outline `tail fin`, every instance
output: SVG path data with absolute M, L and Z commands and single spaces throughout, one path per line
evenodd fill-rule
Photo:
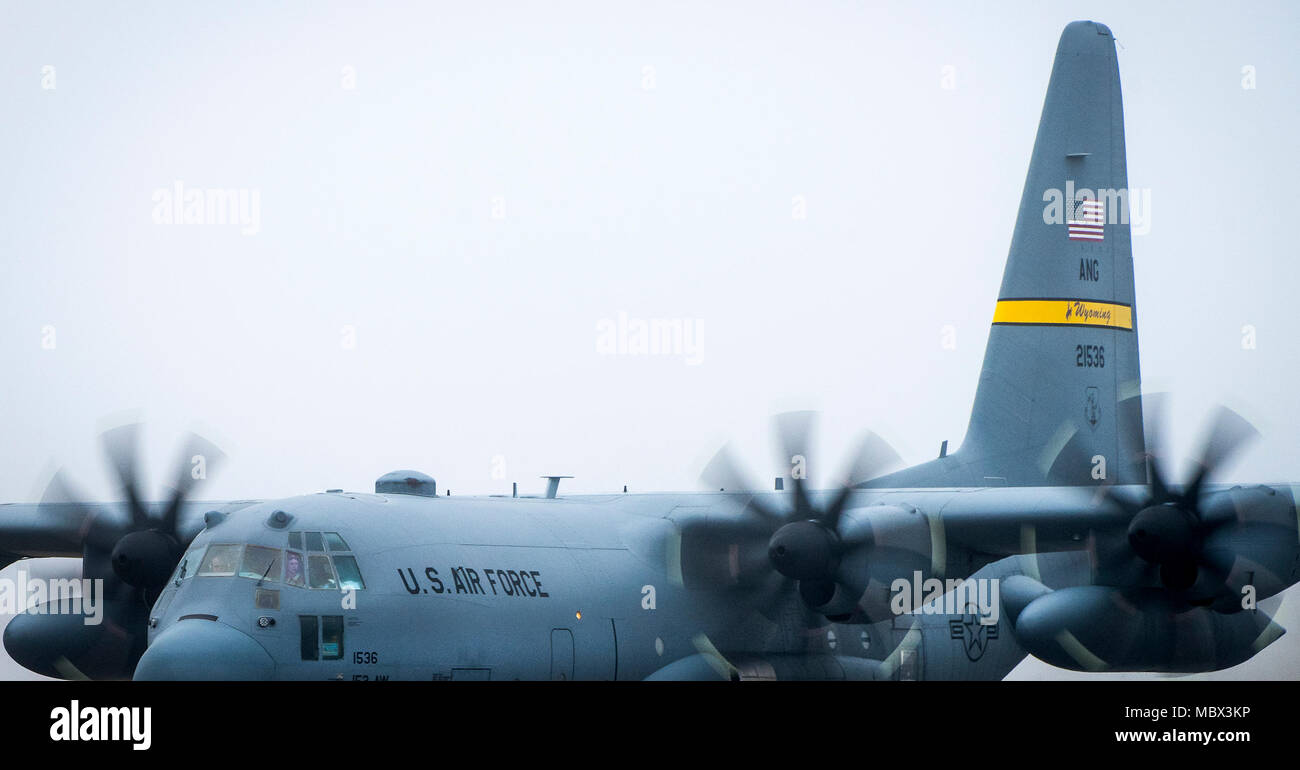
M 1001 286 L 968 431 L 959 451 L 896 475 L 896 485 L 1009 485 L 1131 483 L 1145 481 L 1139 390 L 1140 379 L 1122 104 L 1114 39 L 1106 25 L 1084 21 L 1068 24 L 1060 39 Z

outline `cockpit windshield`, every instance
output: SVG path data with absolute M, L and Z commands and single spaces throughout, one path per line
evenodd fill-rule
M 205 548 L 201 547 L 193 548 L 184 555 L 178 564 L 172 579 L 175 585 L 180 585 L 183 580 L 193 576 L 196 572 L 203 556 Z
M 329 557 L 323 554 L 311 554 L 308 558 L 309 587 L 315 589 L 334 589 L 338 587 Z
M 192 576 L 211 577 L 236 576 L 264 583 L 284 583 L 289 586 L 323 590 L 362 590 L 365 586 L 355 555 L 338 532 L 290 532 L 287 539 L 288 548 L 282 549 L 264 545 L 218 543 L 192 548 L 181 560 L 173 576 L 176 586 Z
M 278 582 L 281 570 L 281 550 L 262 546 L 248 545 L 245 550 L 239 576 L 274 582 Z
M 356 560 L 352 555 L 334 554 L 333 560 L 338 576 L 339 588 L 347 590 L 352 589 L 364 589 L 364 584 Z
M 218 544 L 209 547 L 205 556 L 200 565 L 198 575 L 223 576 L 234 575 L 242 546 L 229 544 Z

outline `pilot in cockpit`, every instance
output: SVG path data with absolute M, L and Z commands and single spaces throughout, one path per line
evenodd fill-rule
M 224 551 L 214 548 L 212 554 L 210 565 L 210 571 L 215 574 L 233 573 L 235 568 L 234 561 Z
M 286 560 L 285 583 L 292 586 L 304 586 L 305 582 L 304 578 L 301 555 L 293 551 L 286 551 Z

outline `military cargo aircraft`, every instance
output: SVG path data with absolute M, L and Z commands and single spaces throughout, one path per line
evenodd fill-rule
M 80 556 L 84 578 L 101 580 L 105 622 L 89 626 L 80 615 L 40 611 L 17 615 L 4 632 L 5 649 L 32 671 L 63 678 L 318 680 L 711 679 L 1000 679 L 1027 655 L 1077 671 L 1195 672 L 1223 669 L 1248 659 L 1284 633 L 1257 604 L 1295 583 L 1300 562 L 1296 489 L 1290 485 L 1227 485 L 1211 481 L 1215 471 L 1254 431 L 1227 409 L 1215 415 L 1195 475 L 1176 482 L 1158 459 L 1158 401 L 1141 393 L 1123 118 L 1115 39 L 1102 23 L 1068 24 L 1059 41 L 966 436 L 960 448 L 914 467 L 888 472 L 897 456 L 870 433 L 838 489 L 810 490 L 805 479 L 811 416 L 799 412 L 778 417 L 781 457 L 791 465 L 770 491 L 753 491 L 724 449 L 705 470 L 708 493 L 563 495 L 557 476 L 539 496 L 448 497 L 425 473 L 397 470 L 378 479 L 373 493 L 335 490 L 279 500 L 195 501 L 195 463 L 216 464 L 218 450 L 196 442 L 180 465 L 175 493 L 162 502 L 143 501 L 135 471 L 133 425 L 115 429 L 103 438 L 126 501 L 98 504 L 81 500 L 61 473 L 41 503 L 0 506 L 0 545 L 6 564 L 27 557 Z

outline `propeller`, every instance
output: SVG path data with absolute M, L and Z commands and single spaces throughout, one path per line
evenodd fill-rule
M 1157 453 L 1163 426 L 1164 398 L 1148 398 L 1145 405 L 1148 417 L 1146 462 L 1149 479 L 1141 495 L 1107 488 L 1107 497 L 1131 516 L 1126 531 L 1098 538 L 1095 543 L 1100 576 L 1121 584 L 1156 581 L 1168 590 L 1185 593 L 1192 603 L 1207 603 L 1222 591 L 1228 577 L 1221 559 L 1208 557 L 1205 546 L 1225 524 L 1238 520 L 1230 505 L 1217 504 L 1206 488 L 1207 481 L 1234 455 L 1260 434 L 1244 418 L 1226 407 L 1217 408 L 1204 437 L 1193 474 L 1185 485 L 1173 484 Z
M 898 454 L 875 433 L 866 434 L 854 454 L 838 489 L 825 493 L 809 492 L 807 477 L 810 440 L 816 417 L 814 412 L 794 412 L 778 415 L 774 420 L 783 466 L 791 467 L 790 487 L 782 494 L 757 494 L 747 491 L 738 514 L 685 522 L 681 530 L 681 564 L 683 581 L 687 586 L 707 588 L 732 587 L 759 588 L 770 616 L 781 611 L 777 606 L 793 583 L 805 608 L 822 610 L 834 599 L 838 588 L 837 571 L 844 557 L 863 540 L 861 534 L 842 528 L 843 519 L 858 486 L 901 463 Z M 711 488 L 736 492 L 752 489 L 735 464 L 729 446 L 724 446 L 706 467 L 700 478 Z
M 223 458 L 219 448 L 194 433 L 187 435 L 184 453 L 177 464 L 170 496 L 160 508 L 148 506 L 140 498 L 137 453 L 139 424 L 132 424 L 104 433 L 104 447 L 128 503 L 129 522 L 119 522 L 117 527 L 108 529 L 109 536 L 96 539 L 100 548 L 107 546 L 109 538 L 116 536 L 109 551 L 109 558 L 113 571 L 125 584 L 148 591 L 156 591 L 164 585 L 181 556 L 183 545 L 177 529 L 179 511 L 199 480 L 206 478 L 208 464 Z
M 1118 436 L 1121 443 L 1119 482 L 1101 485 L 1095 492 L 1121 512 L 1115 523 L 1092 531 L 1088 545 L 1095 571 L 1093 584 L 1051 588 L 1022 576 L 1003 582 L 1003 599 L 1017 639 L 1027 652 L 1053 665 L 1080 671 L 1158 671 L 1185 672 L 1218 670 L 1245 661 L 1283 633 L 1271 617 L 1271 600 L 1291 584 L 1298 553 L 1295 499 L 1289 490 L 1257 485 L 1211 488 L 1209 481 L 1259 433 L 1244 418 L 1225 407 L 1217 407 L 1208 423 L 1187 482 L 1175 484 L 1161 455 L 1168 395 L 1158 393 L 1132 397 L 1117 404 Z M 1059 483 L 1079 484 L 1071 469 L 1086 468 L 1087 456 L 1068 442 L 1050 465 Z
M 215 445 L 195 434 L 189 434 L 174 472 L 170 494 L 159 504 L 144 500 L 137 450 L 140 425 L 128 424 L 106 431 L 101 438 L 110 470 L 122 493 L 121 505 L 91 504 L 74 486 L 62 468 L 55 474 L 41 499 L 40 512 L 59 531 L 75 533 L 83 553 L 82 578 L 102 581 L 104 616 L 101 625 L 85 625 L 81 616 L 44 614 L 18 615 L 5 629 L 4 645 L 17 662 L 36 672 L 66 678 L 70 671 L 93 678 L 129 677 L 146 644 L 148 613 L 181 557 L 187 539 L 179 527 L 179 513 L 199 482 L 225 457 Z

